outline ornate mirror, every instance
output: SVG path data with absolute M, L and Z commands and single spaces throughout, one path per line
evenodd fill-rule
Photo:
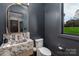
M 28 22 L 29 24 L 28 19 L 28 5 L 20 4 L 13 4 L 9 6 L 8 6 L 7 10 L 7 14 L 5 15 L 7 15 L 6 24 L 6 33 L 13 33 L 24 32 L 28 32 Z

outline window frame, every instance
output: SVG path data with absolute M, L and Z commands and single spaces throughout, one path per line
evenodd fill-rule
M 64 12 L 63 14 L 64 10 L 64 3 L 61 3 L 61 34 L 59 36 L 62 38 L 68 39 L 79 40 L 79 36 L 75 35 L 65 34 L 64 31 Z

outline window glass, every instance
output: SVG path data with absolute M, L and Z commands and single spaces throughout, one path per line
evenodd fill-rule
M 64 6 L 64 33 L 66 34 L 75 35 L 79 35 L 79 3 L 65 3 Z

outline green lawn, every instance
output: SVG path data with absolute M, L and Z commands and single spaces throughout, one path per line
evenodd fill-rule
M 64 33 L 67 34 L 75 35 L 79 35 L 79 27 L 64 27 Z

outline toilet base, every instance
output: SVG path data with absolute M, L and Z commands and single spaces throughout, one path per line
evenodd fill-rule
M 40 47 L 42 48 L 38 48 L 37 51 L 37 56 L 51 56 L 51 52 L 48 48 L 44 47 Z

